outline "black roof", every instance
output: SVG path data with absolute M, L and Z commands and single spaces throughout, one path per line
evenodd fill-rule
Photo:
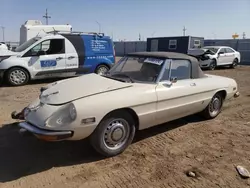
M 148 56 L 158 58 L 175 59 L 186 59 L 192 61 L 197 61 L 197 59 L 193 57 L 182 53 L 172 52 L 162 52 L 156 51 L 158 52 L 138 52 L 130 53 L 127 55 L 132 56 Z
M 191 63 L 191 77 L 194 78 L 200 78 L 205 76 L 201 69 L 200 68 L 199 63 L 197 59 L 197 58 L 190 56 L 186 54 L 173 52 L 161 52 L 157 51 L 159 52 L 139 52 L 129 53 L 128 56 L 151 57 L 159 58 L 172 59 L 176 59 L 189 60 Z

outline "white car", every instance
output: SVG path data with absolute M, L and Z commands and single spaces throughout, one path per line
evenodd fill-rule
M 114 156 L 124 151 L 132 141 L 136 130 L 141 130 L 193 114 L 199 113 L 208 119 L 214 118 L 220 113 L 224 101 L 239 96 L 238 88 L 236 81 L 230 78 L 205 74 L 201 71 L 197 59 L 187 55 L 183 54 L 167 52 L 138 52 L 127 55 L 117 63 L 105 75 L 90 74 L 68 79 L 53 83 L 41 89 L 40 97 L 23 110 L 24 121 L 19 124 L 20 127 L 34 134 L 40 139 L 48 141 L 75 140 L 79 140 L 89 137 L 92 145 L 100 154 L 107 156 Z
M 240 63 L 241 59 L 241 55 L 240 52 L 237 51 L 230 47 L 226 46 L 206 46 L 201 49 L 208 50 L 209 50 L 209 53 L 205 53 L 207 54 L 205 55 L 211 59 L 211 61 L 201 61 L 200 65 L 202 69 L 203 68 L 210 68 L 208 69 L 213 70 L 217 67 L 222 66 L 231 66 L 229 67 L 234 68 Z

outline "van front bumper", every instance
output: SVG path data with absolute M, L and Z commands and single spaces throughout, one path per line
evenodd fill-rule
M 71 131 L 56 131 L 44 129 L 39 128 L 27 122 L 22 122 L 18 124 L 18 126 L 24 129 L 33 134 L 39 139 L 47 141 L 58 141 L 67 140 L 67 139 L 72 137 L 73 136 L 73 132 Z

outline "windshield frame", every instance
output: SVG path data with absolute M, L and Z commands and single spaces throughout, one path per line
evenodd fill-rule
M 113 71 L 113 70 L 117 69 L 118 65 L 119 67 L 121 62 L 129 60 L 127 59 L 130 58 L 152 58 L 159 59 L 163 60 L 163 63 L 160 65 L 158 65 L 162 67 L 161 68 L 157 77 L 154 81 L 144 81 L 138 80 L 131 78 L 134 82 L 135 83 L 139 83 L 154 84 L 158 84 L 161 78 L 164 73 L 167 59 L 168 60 L 170 60 L 163 57 L 155 57 L 149 56 L 133 55 L 128 55 L 124 56 L 108 71 L 103 76 L 111 78 L 111 79 L 116 77 L 112 77 L 112 71 L 114 74 L 119 73 L 124 74 L 123 72 Z M 126 62 L 122 65 L 121 69 L 121 71 L 126 64 Z
M 15 49 L 15 52 L 23 52 L 34 44 L 42 38 L 40 37 L 34 37 L 30 39 L 19 46 Z M 20 49 L 22 50 L 19 50 Z
M 218 53 L 218 52 L 220 48 L 221 47 L 217 47 L 211 46 L 212 47 L 208 46 L 206 46 L 201 49 L 204 49 L 209 50 L 215 53 L 215 54 Z M 213 50 L 216 49 L 216 51 Z

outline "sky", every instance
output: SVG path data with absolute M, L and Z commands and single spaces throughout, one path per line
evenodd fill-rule
M 139 40 L 139 33 L 145 41 L 147 37 L 179 36 L 183 35 L 183 27 L 186 26 L 186 35 L 202 37 L 209 39 L 217 39 L 232 38 L 232 34 L 237 33 L 242 37 L 244 31 L 247 38 L 250 38 L 250 0 L 39 0 L 0 0 L 1 13 L 0 18 L 0 26 L 5 26 L 5 41 L 19 41 L 20 29 L 21 25 L 27 20 L 41 20 L 45 25 L 46 21 L 43 17 L 45 13 L 46 8 L 48 8 L 48 12 L 51 17 L 48 24 L 68 24 L 72 25 L 74 31 L 93 31 L 98 32 L 100 23 L 101 29 L 106 35 L 113 36 L 114 40 Z M 2 29 L 0 29 L 0 40 L 2 40 Z

